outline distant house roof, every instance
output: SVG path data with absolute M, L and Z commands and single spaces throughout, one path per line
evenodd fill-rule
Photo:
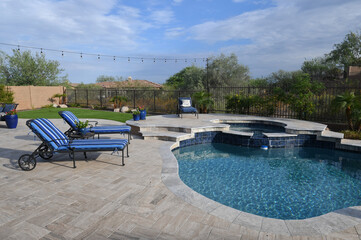
M 104 88 L 154 88 L 158 89 L 162 88 L 162 85 L 146 80 L 124 80 L 126 81 L 112 82 L 107 82 L 95 83 L 95 84 Z

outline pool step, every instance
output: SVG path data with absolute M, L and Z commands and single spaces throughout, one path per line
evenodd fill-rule
M 191 138 L 194 135 L 190 133 L 179 132 L 165 131 L 140 131 L 139 133 L 141 134 L 144 140 L 149 140 L 154 139 L 159 140 L 170 141 L 175 142 L 180 141 Z
M 317 134 L 317 140 L 323 141 L 327 141 L 331 142 L 340 143 L 344 136 L 344 134 L 343 133 L 335 132 L 327 130 L 325 130 Z

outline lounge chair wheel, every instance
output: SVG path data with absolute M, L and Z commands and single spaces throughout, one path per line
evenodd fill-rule
M 42 146 L 39 150 L 39 156 L 44 159 L 46 160 L 50 159 L 53 155 L 53 153 L 49 151 L 49 148 L 46 145 Z
M 21 169 L 25 171 L 29 171 L 33 170 L 36 166 L 36 158 L 29 154 L 25 154 L 21 156 L 20 157 L 18 160 L 18 164 Z

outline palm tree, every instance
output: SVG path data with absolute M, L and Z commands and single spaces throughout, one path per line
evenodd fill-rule
M 213 106 L 214 102 L 212 98 L 211 99 L 211 94 L 203 91 L 198 92 L 194 93 L 192 97 L 193 97 L 194 101 L 198 107 L 201 114 L 202 113 L 207 113 L 212 106 Z
M 354 130 L 354 128 L 352 118 L 352 112 L 355 105 L 357 101 L 357 97 L 355 96 L 354 92 L 346 92 L 344 93 L 336 96 L 333 100 L 331 104 L 334 109 L 337 110 L 344 110 L 345 112 L 348 125 L 348 126 L 350 130 Z

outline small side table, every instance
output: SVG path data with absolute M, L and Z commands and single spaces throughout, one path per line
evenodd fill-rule
M 70 133 L 69 136 L 70 139 L 87 139 L 93 137 L 94 137 L 95 133 L 93 132 L 87 132 L 86 134 L 76 133 Z

